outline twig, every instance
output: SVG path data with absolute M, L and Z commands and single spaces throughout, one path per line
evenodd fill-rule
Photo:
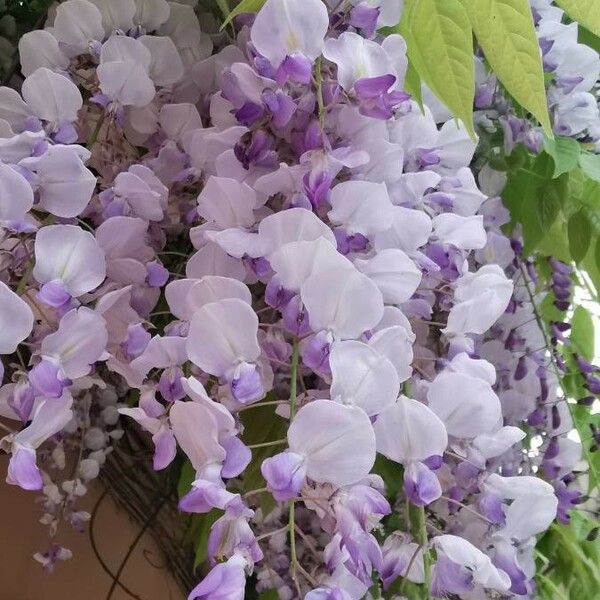
M 286 532 L 288 530 L 288 526 L 286 525 L 276 530 L 266 533 L 260 535 L 256 537 L 256 541 L 260 541 L 268 538 L 278 534 Z
M 440 496 L 440 500 L 441 499 L 449 503 L 452 503 L 457 505 L 470 512 L 484 521 L 491 525 L 495 524 L 492 521 L 469 506 L 457 500 L 444 496 Z
M 138 534 L 132 542 L 115 575 L 107 596 L 106 600 L 110 600 L 112 597 L 117 585 L 119 583 L 119 579 L 125 567 L 135 548 L 143 536 L 153 520 L 161 510 L 166 500 L 167 499 L 162 499 L 146 520 Z
M 408 564 L 405 574 L 403 575 L 403 579 L 398 589 L 398 594 L 401 595 L 405 584 L 408 579 L 408 575 L 419 552 L 423 547 L 422 545 L 418 545 L 413 554 Z
M 117 579 L 116 577 L 108 567 L 102 558 L 96 544 L 93 530 L 96 516 L 99 508 L 102 502 L 109 493 L 108 487 L 106 488 L 97 501 L 92 511 L 88 531 L 91 546 L 94 554 L 103 569 L 120 588 L 132 598 L 136 600 L 143 600 L 142 598 L 133 592 Z

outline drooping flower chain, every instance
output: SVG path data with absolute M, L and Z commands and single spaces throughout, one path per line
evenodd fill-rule
M 89 516 L 75 507 L 126 425 L 118 416 L 131 417 L 153 437 L 155 470 L 167 469 L 179 451 L 188 459 L 197 477 L 179 505 L 183 512 L 221 511 L 207 542 L 212 570 L 190 594 L 191 598 L 243 598 L 247 575 L 256 574 L 258 592 L 275 586 L 280 598 L 362 598 L 372 586 L 387 592 L 404 579 L 428 586 L 432 595 L 486 593 L 533 595 L 535 538 L 557 517 L 566 519 L 579 494 L 570 485 L 582 446 L 566 437 L 572 426 L 535 312 L 530 272 L 518 256 L 518 243 L 501 233 L 508 216 L 499 199 L 482 194 L 469 167 L 477 143 L 451 118 L 439 125 L 403 91 L 407 49 L 400 35 L 376 36 L 375 29 L 399 22 L 401 3 L 393 0 L 329 7 L 321 1 L 269 0 L 255 18 L 242 17 L 235 42 L 202 33 L 191 6 L 161 1 L 68 0 L 59 5 L 47 29 L 26 34 L 20 42 L 23 90 L 0 89 L 0 217 L 3 257 L 0 291 L 0 351 L 4 355 L 0 407 L 14 425 L 2 445 L 11 455 L 7 482 L 44 493 L 44 519 L 55 534 L 61 516 L 80 528 Z M 272 407 L 272 423 L 284 424 L 281 436 L 249 445 L 244 428 L 244 412 Z M 259 467 L 267 487 L 238 493 L 249 465 L 259 449 L 268 449 Z M 377 453 L 397 466 L 398 492 L 394 495 L 374 468 Z M 554 263 L 557 300 L 568 299 L 569 267 Z M 55 543 L 39 560 L 48 568 L 70 553 Z M 73 474 L 64 476 L 65 452 L 73 448 L 80 456 Z M 537 453 L 525 444 L 526 431 L 536 434 L 546 450 Z M 261 494 L 270 494 L 277 506 L 266 515 L 260 507 Z

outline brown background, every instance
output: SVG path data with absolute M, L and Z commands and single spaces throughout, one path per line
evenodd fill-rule
M 47 528 L 38 522 L 41 515 L 40 506 L 34 502 L 39 493 L 28 492 L 4 483 L 8 457 L 3 454 L 0 458 L 0 600 L 106 600 L 112 581 L 99 564 L 90 546 L 87 528 L 83 534 L 76 533 L 69 525 L 62 525 L 56 540 L 73 551 L 73 559 L 58 563 L 54 573 L 47 574 L 32 557 L 33 553 L 49 548 Z M 146 534 L 137 545 L 124 570 L 120 580 L 133 592 L 143 600 L 184 600 L 183 595 L 164 567 L 163 557 L 150 536 Z M 140 529 L 140 525 L 135 522 L 107 495 L 100 507 L 94 525 L 94 533 L 98 550 L 108 567 L 115 572 Z M 90 512 L 102 492 L 101 484 L 97 483 L 81 501 L 80 509 Z M 132 600 L 130 596 L 117 587 L 110 600 Z

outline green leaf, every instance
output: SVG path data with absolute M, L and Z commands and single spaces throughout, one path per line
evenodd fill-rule
M 221 26 L 221 30 L 226 26 L 238 15 L 244 13 L 255 13 L 259 11 L 262 7 L 265 4 L 266 0 L 241 0 L 237 6 L 231 11 Z
M 568 245 L 568 241 L 564 225 L 558 218 L 552 226 L 544 236 L 540 243 L 536 246 L 536 252 L 547 257 L 552 256 L 564 262 L 570 262 L 571 258 L 571 254 Z
M 468 14 L 460 0 L 420 0 L 409 5 L 404 33 L 408 35 L 408 55 L 419 75 L 432 91 L 450 110 L 456 118 L 462 120 L 470 133 L 474 136 L 473 118 L 474 74 L 472 28 Z
M 598 566 L 600 562 L 600 544 L 586 541 L 587 534 L 597 523 L 595 519 L 586 516 L 584 512 L 575 508 L 570 511 L 571 521 L 570 525 L 559 525 L 555 523 L 546 532 L 539 541 L 536 547 L 539 568 L 537 569 L 536 578 L 540 586 L 536 594 L 536 598 L 551 600 L 589 598 L 595 598 L 600 585 L 600 580 Z
M 549 137 L 553 135 L 548 112 L 543 70 L 537 37 L 534 26 L 529 0 L 461 0 L 469 14 L 475 35 L 491 67 L 510 95 L 522 106 L 538 119 Z
M 571 323 L 571 331 L 570 338 L 572 343 L 575 347 L 576 351 L 588 360 L 593 360 L 594 356 L 595 343 L 594 326 L 594 320 L 588 311 L 581 306 L 577 306 L 574 312 Z
M 225 19 L 229 16 L 230 10 L 229 5 L 227 0 L 216 0 L 216 4 L 217 4 L 222 14 Z
M 563 174 L 572 170 L 577 167 L 579 158 L 581 153 L 581 148 L 579 143 L 575 140 L 571 138 L 560 136 L 555 136 L 554 139 L 545 137 L 544 144 L 544 148 L 546 152 L 552 156 L 555 166 L 553 177 L 556 178 Z
M 278 600 L 279 596 L 278 592 L 275 588 L 271 588 L 273 589 L 266 590 L 260 594 L 259 593 L 258 600 Z
M 194 515 L 194 541 L 195 553 L 194 568 L 195 568 L 206 561 L 208 557 L 208 539 L 212 525 L 221 516 L 222 511 L 218 509 L 213 509 L 209 512 L 201 515 Z
M 572 418 L 576 429 L 582 442 L 583 450 L 583 459 L 587 462 L 588 472 L 588 494 L 591 494 L 596 488 L 600 486 L 600 452 L 595 452 L 591 450 L 592 441 L 590 439 L 590 425 L 597 429 L 600 425 L 600 415 L 591 413 L 589 407 L 570 404 L 569 406 Z
M 538 591 L 541 593 L 547 588 L 549 594 L 546 598 L 551 598 L 555 600 L 568 600 L 567 596 L 566 596 L 552 580 L 541 572 L 535 574 L 539 584 L 542 589 Z
M 600 235 L 600 181 L 587 177 L 583 170 L 578 169 L 571 172 L 569 182 L 568 207 L 571 214 L 580 210 L 584 211 L 594 232 Z
M 596 248 L 590 250 L 585 258 L 582 262 L 581 266 L 589 276 L 595 289 L 595 295 L 594 300 L 600 303 L 600 263 L 596 259 Z M 600 452 L 597 453 L 600 457 Z
M 240 413 L 244 427 L 243 440 L 247 445 L 259 444 L 280 439 L 285 436 L 286 429 L 286 421 L 275 413 L 273 404 L 262 407 L 255 407 L 251 410 Z M 274 454 L 283 450 L 283 446 L 269 446 L 252 450 L 252 460 L 244 472 L 243 477 L 243 493 L 265 487 L 266 483 L 260 470 L 263 461 Z M 260 500 L 261 507 L 266 515 L 276 505 L 270 493 L 262 493 Z M 273 399 L 270 395 L 267 399 Z
M 592 33 L 587 29 L 581 26 L 578 29 L 578 42 L 582 44 L 586 45 L 600 53 L 600 38 Z
M 578 264 L 586 255 L 591 242 L 592 232 L 590 223 L 586 213 L 583 209 L 572 215 L 569 219 L 568 224 L 568 231 L 569 247 L 572 259 Z
M 188 459 L 186 459 L 181 468 L 181 469 L 177 485 L 177 489 L 178 497 L 180 498 L 190 491 L 192 482 L 195 480 L 196 476 L 195 470 Z
M 528 168 L 522 168 L 510 174 L 506 187 L 502 194 L 504 200 L 511 213 L 513 222 L 522 224 L 524 241 L 524 253 L 528 254 L 536 248 L 554 224 L 567 195 L 568 174 L 564 174 L 553 180 L 554 165 L 552 158 L 547 154 L 543 153 L 536 158 L 534 163 Z
M 600 3 L 596 0 L 556 0 L 556 3 L 575 21 L 580 23 L 596 35 L 600 35 Z
M 596 181 L 600 182 L 600 156 L 595 154 L 585 152 L 580 154 L 578 158 L 579 165 L 584 173 L 590 178 Z
M 420 77 L 411 61 L 409 60 L 406 72 L 404 84 L 405 91 L 411 95 L 421 108 L 423 111 L 423 103 L 421 83 Z
M 403 486 L 403 473 L 404 471 L 402 465 L 383 456 L 384 455 L 377 454 L 373 469 L 373 473 L 380 475 L 385 483 L 386 495 L 393 503 Z

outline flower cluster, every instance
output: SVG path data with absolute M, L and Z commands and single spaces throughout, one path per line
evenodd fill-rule
M 486 594 L 533 596 L 535 538 L 578 499 L 568 486 L 582 446 L 566 437 L 571 422 L 537 322 L 528 272 L 518 257 L 518 243 L 501 233 L 509 218 L 499 199 L 480 192 L 470 167 L 477 142 L 452 118 L 439 125 L 426 105 L 422 111 L 403 89 L 407 65 L 405 41 L 397 33 L 381 38 L 375 30 L 399 22 L 402 0 L 337 2 L 268 0 L 258 14 L 238 17 L 236 39 L 203 33 L 191 6 L 163 0 L 68 0 L 57 6 L 45 29 L 26 34 L 19 43 L 24 80 L 21 93 L 0 87 L 0 278 L 0 351 L 4 356 L 0 411 L 15 424 L 1 444 L 11 455 L 7 482 L 44 492 L 45 519 L 55 530 L 61 514 L 78 527 L 89 515 L 76 511 L 76 499 L 99 470 L 130 417 L 153 436 L 155 470 L 167 469 L 178 453 L 186 457 L 196 475 L 179 508 L 190 513 L 220 512 L 207 540 L 211 570 L 188 599 L 243 599 L 247 575 L 255 573 L 258 591 L 275 587 L 281 599 L 360 599 L 374 586 L 393 594 L 399 581 L 427 585 L 432 596 L 482 597 Z M 263 430 L 283 433 L 249 445 L 242 417 L 273 408 Z M 249 465 L 261 471 L 267 487 L 240 492 Z M 47 567 L 70 554 L 55 544 L 40 560 Z M 65 475 L 65 450 L 76 447 L 79 458 L 71 475 Z M 392 481 L 376 467 L 377 453 L 395 468 Z M 545 444 L 543 453 L 526 443 L 526 433 Z M 270 495 L 276 507 L 265 511 L 259 498 Z M 556 79 L 565 95 L 567 78 L 566 71 Z

